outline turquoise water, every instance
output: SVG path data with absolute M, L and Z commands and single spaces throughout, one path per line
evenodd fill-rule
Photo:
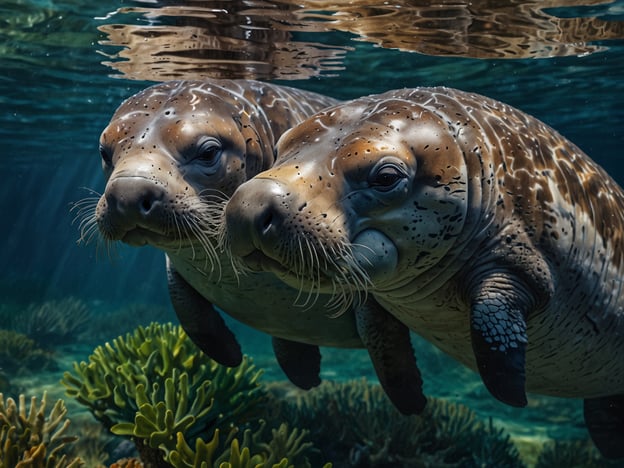
M 477 92 L 511 104 L 543 120 L 579 146 L 624 185 L 624 2 L 548 2 L 550 9 L 540 10 L 528 2 L 523 9 L 507 1 L 481 7 L 441 1 L 436 8 L 416 8 L 414 2 L 392 6 L 363 2 L 341 9 L 316 2 L 298 2 L 308 9 L 284 2 L 103 2 L 4 0 L 0 6 L 0 175 L 0 212 L 3 218 L 0 279 L 0 328 L 24 330 L 23 322 L 39 307 L 76 309 L 76 303 L 61 303 L 75 297 L 89 318 L 82 328 L 52 344 L 54 368 L 29 371 L 26 361 L 20 370 L 0 361 L 0 393 L 38 395 L 46 388 L 53 396 L 66 398 L 58 379 L 74 360 L 85 360 L 95 346 L 153 320 L 176 321 L 169 303 L 162 252 L 119 245 L 109 252 L 92 245 L 77 245 L 79 234 L 71 207 L 76 201 L 104 189 L 98 150 L 98 136 L 121 101 L 156 81 L 204 76 L 265 79 L 345 99 L 402 87 L 444 85 Z M 490 398 L 477 377 L 414 336 L 426 393 L 464 404 L 509 433 L 531 466 L 544 440 L 587 439 L 580 402 L 531 397 L 528 408 L 517 411 Z M 362 377 L 376 379 L 365 352 L 323 349 L 323 379 L 339 382 Z M 264 372 L 264 381 L 284 381 L 272 355 L 268 337 L 232 322 L 243 349 Z M 333 460 L 336 466 L 353 466 L 342 460 Z

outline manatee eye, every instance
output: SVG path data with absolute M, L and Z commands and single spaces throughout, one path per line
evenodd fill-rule
M 207 138 L 200 143 L 197 148 L 197 154 L 196 158 L 206 165 L 211 166 L 215 165 L 220 159 L 222 153 L 222 149 L 221 145 L 219 141 L 213 138 Z
M 376 169 L 369 178 L 369 185 L 379 191 L 388 191 L 395 187 L 398 183 L 398 182 L 406 177 L 405 172 L 399 167 L 393 164 L 384 164 Z
M 109 148 L 105 147 L 101 142 L 99 145 L 99 152 L 102 159 L 105 165 L 111 167 L 112 165 L 112 154 Z

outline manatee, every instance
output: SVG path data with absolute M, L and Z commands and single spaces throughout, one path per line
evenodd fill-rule
M 395 90 L 342 103 L 315 114 L 285 133 L 277 144 L 278 159 L 273 166 L 240 186 L 227 204 L 223 235 L 231 253 L 256 271 L 272 272 L 283 282 L 310 294 L 339 294 L 345 304 L 367 293 L 389 314 L 458 361 L 478 372 L 492 396 L 516 408 L 527 405 L 526 392 L 584 399 L 585 419 L 593 440 L 604 455 L 615 459 L 624 455 L 624 192 L 612 178 L 578 147 L 544 123 L 508 105 L 480 95 L 442 87 Z

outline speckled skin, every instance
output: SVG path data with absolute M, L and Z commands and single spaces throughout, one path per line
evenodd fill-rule
M 236 276 L 230 258 L 217 250 L 216 227 L 222 216 L 223 204 L 239 185 L 274 162 L 274 143 L 282 133 L 313 113 L 338 101 L 315 93 L 248 80 L 204 80 L 170 82 L 153 86 L 127 99 L 117 110 L 101 136 L 100 145 L 107 185 L 95 210 L 97 226 L 104 239 L 138 246 L 150 245 L 166 252 L 171 298 L 182 324 L 196 342 L 208 345 L 215 341 L 211 354 L 221 352 L 220 332 L 211 333 L 207 328 L 228 334 L 211 304 L 216 305 L 241 322 L 276 337 L 317 345 L 344 347 L 362 347 L 353 316 L 330 321 L 324 300 L 311 308 L 293 306 L 294 302 L 304 303 L 305 297 L 297 299 L 297 291 L 276 280 L 271 274 L 262 273 Z M 234 366 L 241 358 L 232 339 L 228 339 L 231 349 L 220 360 Z
M 81 224 L 83 237 L 90 237 L 97 229 L 106 241 L 122 241 L 132 245 L 151 245 L 165 252 L 170 296 L 181 325 L 202 351 L 220 363 L 229 366 L 237 366 L 243 358 L 240 345 L 214 305 L 247 325 L 272 335 L 272 344 L 278 363 L 291 382 L 306 390 L 320 383 L 320 347 L 366 347 L 381 384 L 392 402 L 404 414 L 418 413 L 424 408 L 426 401 L 409 338 L 409 329 L 386 311 L 372 298 L 365 302 L 344 304 L 350 313 L 332 319 L 331 295 L 303 294 L 266 272 L 240 274 L 228 254 L 219 249 L 219 227 L 223 220 L 225 202 L 241 183 L 273 164 L 275 140 L 285 131 L 320 109 L 335 104 L 336 100 L 310 92 L 247 80 L 206 80 L 174 82 L 156 85 L 130 98 L 122 104 L 101 136 L 100 149 L 107 181 L 106 188 L 93 211 Z M 88 204 L 81 211 L 90 213 Z
M 287 132 L 278 142 L 278 159 L 274 166 L 238 188 L 225 210 L 229 249 L 254 268 L 272 271 L 291 286 L 323 292 L 333 291 L 337 282 L 354 290 L 370 281 L 369 291 L 382 306 L 407 326 L 465 365 L 480 372 L 486 386 L 498 399 L 515 406 L 526 405 L 525 390 L 550 395 L 588 398 L 624 394 L 624 195 L 621 188 L 578 147 L 538 120 L 507 105 L 482 96 L 446 88 L 416 88 L 365 97 L 327 109 Z M 336 262 L 331 257 L 336 250 L 349 251 Z

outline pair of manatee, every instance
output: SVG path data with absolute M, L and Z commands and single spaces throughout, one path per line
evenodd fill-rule
M 305 390 L 320 384 L 320 347 L 366 347 L 382 386 L 402 414 L 421 413 L 426 401 L 409 334 L 414 331 L 479 374 L 493 397 L 513 406 L 526 406 L 525 391 L 584 399 L 585 419 L 592 438 L 605 457 L 624 458 L 624 193 L 610 177 L 574 144 L 531 116 L 486 97 L 447 88 L 403 89 L 344 102 L 310 92 L 247 80 L 173 81 L 152 86 L 123 102 L 100 137 L 100 149 L 107 185 L 93 212 L 82 221 L 83 236 L 90 237 L 97 229 L 104 240 L 153 246 L 165 252 L 171 301 L 184 329 L 201 350 L 224 365 L 235 366 L 242 360 L 240 346 L 214 306 L 242 322 L 271 335 L 277 362 L 291 381 Z

